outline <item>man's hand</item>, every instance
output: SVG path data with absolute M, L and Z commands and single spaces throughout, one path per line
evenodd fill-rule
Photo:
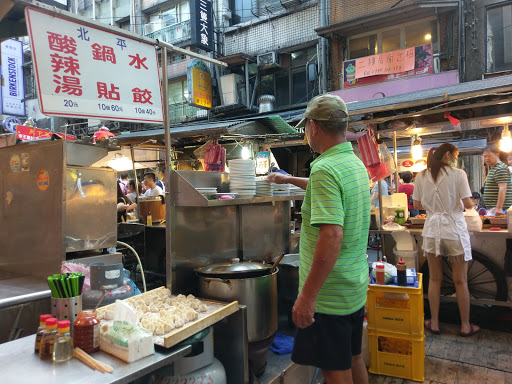
M 288 183 L 287 178 L 289 177 L 286 177 L 288 176 L 278 172 L 274 172 L 267 175 L 267 182 L 271 183 L 282 184 Z
M 296 300 L 292 310 L 292 319 L 295 325 L 300 328 L 306 328 L 310 326 L 314 323 L 314 319 L 315 305 L 316 305 L 315 300 L 312 300 L 306 297 L 301 293 Z
M 503 209 L 501 208 L 496 208 L 495 213 L 498 214 L 503 214 Z

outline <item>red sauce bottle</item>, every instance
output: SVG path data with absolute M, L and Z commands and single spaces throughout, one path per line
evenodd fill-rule
M 90 354 L 99 350 L 99 344 L 100 322 L 96 316 L 96 312 L 92 310 L 86 310 L 78 313 L 77 319 L 74 323 L 73 338 L 74 347 L 78 347 Z

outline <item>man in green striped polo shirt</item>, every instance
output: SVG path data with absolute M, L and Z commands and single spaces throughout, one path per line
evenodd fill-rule
M 298 127 L 305 125 L 306 135 L 312 149 L 321 155 L 311 164 L 310 179 L 300 178 L 273 173 L 268 176 L 268 182 L 291 183 L 307 190 L 301 210 L 302 220 L 300 243 L 299 294 L 292 311 L 292 318 L 298 328 L 292 358 L 295 363 L 320 367 L 328 384 L 351 382 L 356 384 L 368 382 L 367 372 L 361 355 L 361 348 L 364 308 L 368 284 L 368 268 L 366 252 L 370 218 L 370 191 L 367 171 L 362 163 L 355 155 L 351 144 L 346 140 L 346 130 L 348 122 L 348 113 L 345 103 L 337 96 L 325 94 L 311 100 Z
M 512 189 L 510 172 L 507 165 L 500 161 L 499 156 L 500 152 L 496 146 L 489 146 L 484 149 L 484 161 L 490 168 L 484 187 L 484 202 L 487 209 L 495 208 L 497 213 L 501 214 L 509 208 L 512 204 Z

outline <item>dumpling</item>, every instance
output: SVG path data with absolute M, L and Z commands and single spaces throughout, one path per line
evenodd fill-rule
M 198 308 L 198 311 L 201 312 L 206 312 L 207 310 L 207 306 L 203 303 L 201 303 Z

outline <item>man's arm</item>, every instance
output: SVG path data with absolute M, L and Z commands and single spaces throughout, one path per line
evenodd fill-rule
M 371 196 L 371 205 L 373 206 L 375 201 L 378 199 L 378 191 L 374 192 L 373 192 Z
M 340 225 L 328 224 L 321 224 L 313 258 L 313 262 L 301 292 L 295 302 L 292 313 L 293 322 L 300 328 L 305 328 L 310 326 L 314 321 L 314 315 L 316 303 L 316 299 L 321 288 L 335 265 L 338 258 L 343 238 L 343 229 Z
M 417 200 L 413 200 L 413 207 L 416 209 L 421 210 L 425 210 L 425 209 L 422 205 L 421 201 Z
M 270 173 L 267 177 L 267 182 L 272 182 L 278 184 L 285 184 L 287 183 L 292 184 L 302 189 L 306 190 L 309 179 L 307 178 L 301 178 L 283 174 L 278 172 L 273 172 L 275 173 Z
M 498 183 L 499 190 L 497 203 L 496 206 L 496 213 L 503 213 L 503 205 L 505 201 L 507 190 L 507 183 Z

